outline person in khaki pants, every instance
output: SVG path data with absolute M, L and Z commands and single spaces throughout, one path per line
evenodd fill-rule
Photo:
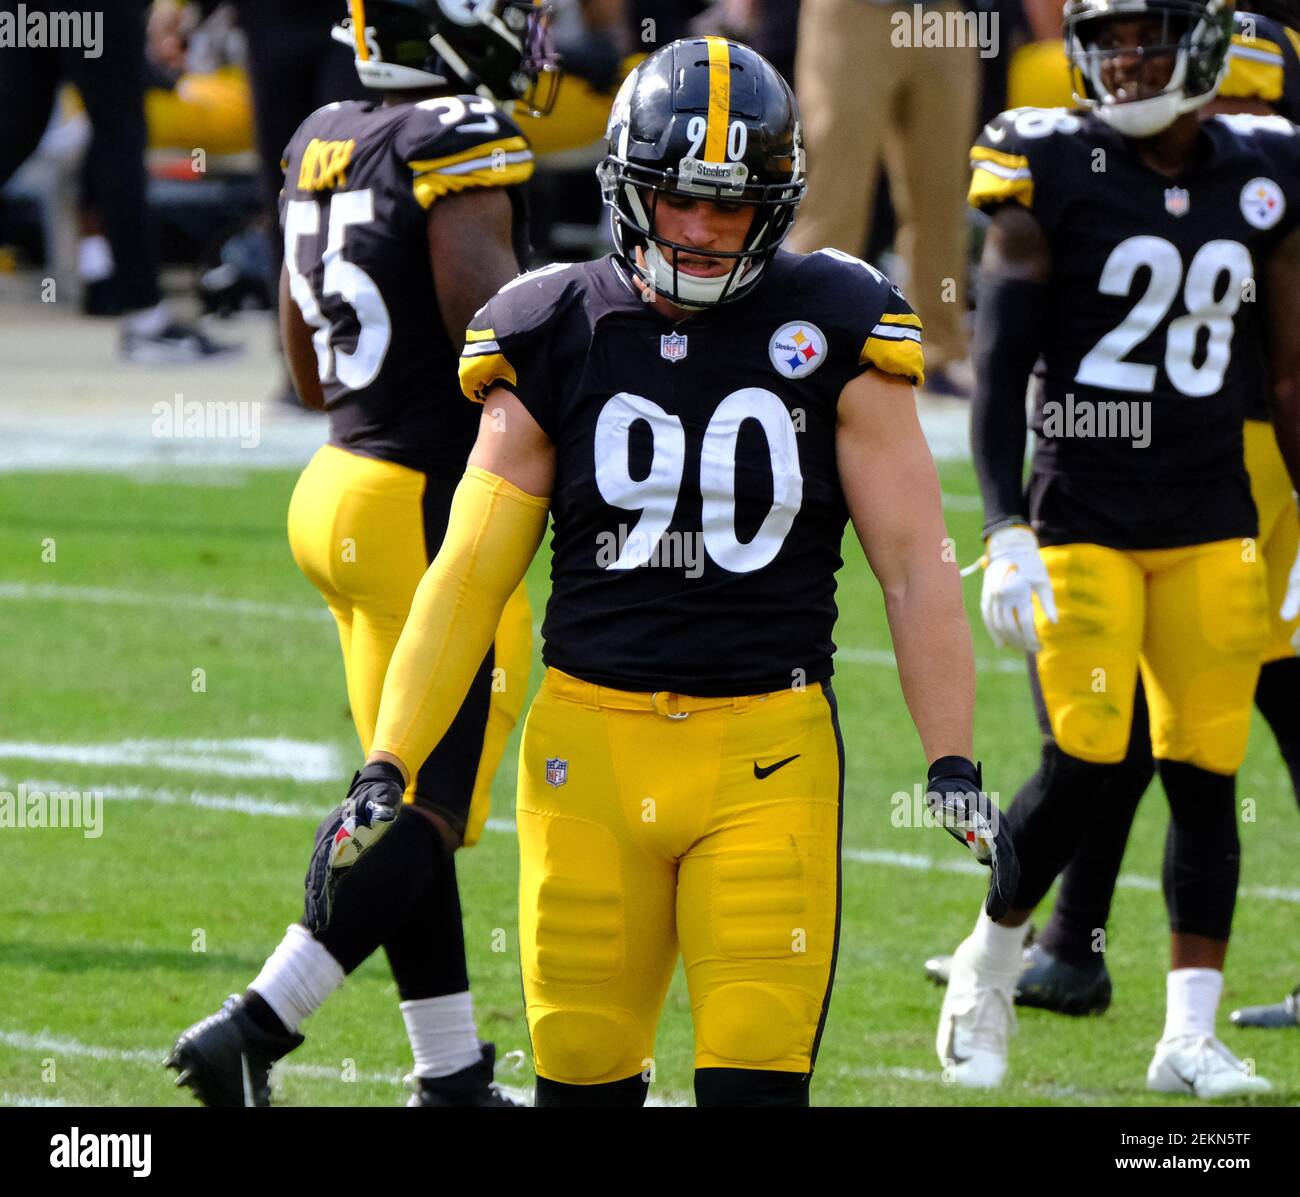
M 794 249 L 807 253 L 827 246 L 860 256 L 870 227 L 877 172 L 883 159 L 899 222 L 898 249 L 908 268 L 908 294 L 925 326 L 928 390 L 968 395 L 968 340 L 963 324 L 967 255 L 965 197 L 968 180 L 967 151 L 973 134 L 979 87 L 979 49 L 974 46 L 898 46 L 893 43 L 912 30 L 912 6 L 869 0 L 802 0 L 796 64 L 797 93 L 803 121 L 809 188 L 789 240 Z M 926 5 L 926 13 L 960 11 L 956 4 Z M 900 12 L 908 18 L 898 35 L 892 19 Z

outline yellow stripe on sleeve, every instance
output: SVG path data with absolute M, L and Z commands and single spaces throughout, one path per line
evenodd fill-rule
M 1217 94 L 1225 98 L 1255 98 L 1268 103 L 1275 102 L 1283 96 L 1284 74 L 1280 47 L 1275 43 L 1258 38 L 1248 41 L 1240 35 L 1233 35 L 1233 48 L 1228 57 L 1228 67 Z M 1265 61 L 1257 55 L 1270 55 L 1271 61 Z
M 529 151 L 528 143 L 523 136 L 516 135 L 512 137 L 483 142 L 453 154 L 437 158 L 409 161 L 407 165 L 416 175 L 434 171 L 443 170 L 480 158 L 489 158 L 497 151 L 507 154 L 515 154 Z
M 469 355 L 461 357 L 458 372 L 461 388 L 466 397 L 477 402 L 484 402 L 493 384 L 500 381 L 514 386 L 517 382 L 516 371 L 506 358 L 500 353 Z
M 729 127 L 730 97 L 730 59 L 728 45 L 724 38 L 709 35 L 706 39 L 709 61 L 709 92 L 704 161 L 720 163 L 726 161 L 726 149 Z
M 1033 181 L 1027 158 L 977 145 L 970 152 L 972 176 L 967 198 L 971 207 L 980 208 L 998 203 L 1014 200 L 1031 209 L 1033 200 Z
M 505 166 L 500 169 L 490 166 L 459 174 L 449 174 L 437 171 L 432 171 L 417 175 L 413 182 L 414 195 L 421 207 L 427 208 L 436 200 L 445 195 L 475 188 L 485 188 L 509 186 L 525 182 L 533 175 L 534 165 L 531 159 L 525 162 Z
M 922 346 L 919 341 L 909 339 L 897 340 L 870 336 L 866 339 L 860 358 L 860 365 L 872 365 L 888 373 L 908 378 L 918 387 L 924 384 L 924 355 Z

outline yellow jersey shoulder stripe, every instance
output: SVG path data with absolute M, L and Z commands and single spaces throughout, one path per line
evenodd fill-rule
M 1021 159 L 1021 165 L 1000 162 L 993 158 L 977 158 L 976 153 L 994 153 L 975 146 L 971 159 L 972 175 L 967 198 L 969 205 L 976 208 L 1014 200 L 1027 208 L 1032 208 L 1034 183 L 1027 159 Z M 998 155 L 1004 158 L 1017 158 L 1013 155 Z
M 922 327 L 920 317 L 913 313 L 885 313 L 880 318 L 879 323 L 883 325 L 901 325 L 912 326 L 919 330 Z
M 507 155 L 522 153 L 532 156 L 527 142 L 522 135 L 516 135 L 511 137 L 482 142 L 462 151 L 442 157 L 409 161 L 408 166 L 416 174 L 447 170 L 481 158 L 491 159 L 494 153 L 500 152 Z
M 1234 34 L 1227 59 L 1227 69 L 1217 94 L 1226 98 L 1256 98 L 1269 103 L 1275 102 L 1282 97 L 1284 88 L 1284 65 L 1281 48 L 1278 44 L 1261 38 L 1246 39 L 1241 34 Z
M 866 339 L 858 361 L 861 366 L 873 366 L 887 373 L 909 378 L 915 386 L 924 384 L 924 356 L 919 329 L 907 329 L 896 326 L 877 325 Z M 896 336 L 892 334 L 906 332 L 911 336 Z
M 530 178 L 534 170 L 534 164 L 530 156 L 524 161 L 501 165 L 492 163 L 458 173 L 431 171 L 417 175 L 413 181 L 413 188 L 416 200 L 423 208 L 427 208 L 441 196 L 476 188 L 504 187 L 522 183 Z
M 502 382 L 512 386 L 517 383 L 517 375 L 514 368 L 493 341 L 494 351 L 466 353 L 461 356 L 458 371 L 461 389 L 467 398 L 477 402 L 484 402 L 494 383 Z

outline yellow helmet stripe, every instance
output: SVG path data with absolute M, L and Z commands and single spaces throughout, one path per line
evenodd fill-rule
M 720 163 L 725 161 L 730 105 L 730 59 L 727 41 L 722 37 L 710 36 L 706 39 L 709 61 L 709 94 L 704 161 Z
M 349 4 L 352 22 L 352 27 L 358 60 L 369 61 L 370 55 L 365 36 L 366 21 L 365 14 L 364 0 L 349 0 Z

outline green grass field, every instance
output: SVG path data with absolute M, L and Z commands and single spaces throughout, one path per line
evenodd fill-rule
M 293 471 L 140 480 L 102 473 L 0 475 L 0 742 L 0 790 L 45 782 L 107 793 L 102 837 L 86 839 L 78 829 L 0 829 L 0 1101 L 109 1105 L 190 1104 L 160 1063 L 177 1031 L 245 987 L 301 908 L 301 881 L 316 819 L 340 798 L 359 754 L 347 709 L 336 634 L 317 595 L 292 564 L 284 528 Z M 812 1093 L 815 1104 L 1154 1104 L 1143 1077 L 1163 1020 L 1166 930 L 1159 878 L 1166 808 L 1157 787 L 1140 811 L 1110 929 L 1109 958 L 1117 995 L 1106 1016 L 1081 1021 L 1022 1011 L 1007 1085 L 992 1096 L 942 1084 L 932 1043 L 941 994 L 922 977 L 924 956 L 956 945 L 972 924 L 984 886 L 942 830 L 893 826 L 891 796 L 923 779 L 924 761 L 891 668 L 880 594 L 855 544 L 841 577 L 837 683 L 847 755 L 843 924 L 835 995 Z M 1257 800 L 1256 821 L 1243 823 L 1243 885 L 1223 1007 L 1221 1037 L 1276 1084 L 1275 1102 L 1300 1100 L 1300 1033 L 1236 1032 L 1225 1017 L 1235 1003 L 1277 1000 L 1300 976 L 1300 890 L 1295 887 L 1300 821 L 1277 750 L 1258 718 L 1238 795 Z M 307 1042 L 277 1074 L 278 1099 L 290 1105 L 398 1105 L 409 1052 L 383 954 L 366 963 L 306 1026 Z M 479 1032 L 504 1052 L 527 1052 L 517 960 L 512 748 L 496 782 L 493 829 L 459 863 Z M 978 620 L 978 579 L 965 583 L 981 669 L 976 742 L 988 785 L 1007 801 L 1036 763 L 1038 740 L 1023 671 L 1013 656 L 995 653 Z M 229 751 L 195 742 L 280 738 L 332 746 L 339 775 L 324 781 L 272 775 L 253 758 L 241 776 L 217 770 Z M 691 1084 L 691 1028 L 680 973 L 660 1023 L 654 1097 L 685 1102 Z M 964 563 L 978 555 L 978 511 L 969 467 L 943 469 L 950 525 Z M 537 612 L 547 591 L 545 562 L 539 557 L 529 578 Z M 498 1078 L 521 1089 L 532 1083 L 528 1061 Z M 122 741 L 189 742 L 137 746 L 134 764 Z M 506 930 L 506 952 L 492 951 L 496 928 Z M 194 669 L 205 670 L 206 691 L 194 692 Z M 49 537 L 57 560 L 41 560 Z

